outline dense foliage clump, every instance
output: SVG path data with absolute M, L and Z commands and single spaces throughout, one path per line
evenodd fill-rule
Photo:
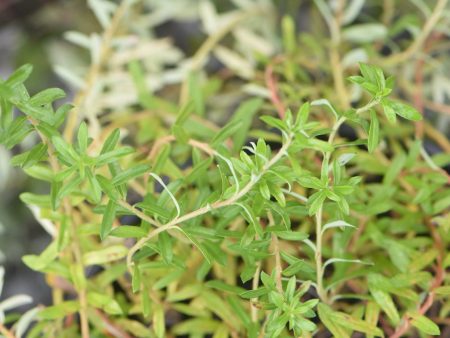
M 439 335 L 450 309 L 449 288 L 444 269 L 450 266 L 449 239 L 449 175 L 441 168 L 450 161 L 448 154 L 429 155 L 424 145 L 425 127 L 421 105 L 406 104 L 388 66 L 410 60 L 420 48 L 441 15 L 446 1 L 438 1 L 420 36 L 405 51 L 382 58 L 383 42 L 396 32 L 388 32 L 389 23 L 353 23 L 364 7 L 364 1 L 355 1 L 336 9 L 324 1 L 315 1 L 315 14 L 322 14 L 331 33 L 331 41 L 314 41 L 312 33 L 297 34 L 294 21 L 287 15 L 281 21 L 281 34 L 269 24 L 262 28 L 259 17 L 276 9 L 266 1 L 242 2 L 228 13 L 217 13 L 212 2 L 204 1 L 190 12 L 201 19 L 208 37 L 193 56 L 186 57 L 165 39 L 150 37 L 142 30 L 149 6 L 146 1 L 125 1 L 119 6 L 104 0 L 89 1 L 106 32 L 101 36 L 70 32 L 68 39 L 90 50 L 93 63 L 84 80 L 67 68 L 57 68 L 57 72 L 80 91 L 73 104 L 55 104 L 66 95 L 61 89 L 52 88 L 30 95 L 25 84 L 33 69 L 25 64 L 0 84 L 0 143 L 17 154 L 10 161 L 34 179 L 45 182 L 46 194 L 27 192 L 19 196 L 53 239 L 42 253 L 22 257 L 27 267 L 45 274 L 53 293 L 53 305 L 33 308 L 21 317 L 1 316 L 0 332 L 6 337 L 47 337 L 287 337 L 325 337 L 327 332 L 336 337 L 350 337 L 356 331 L 369 337 L 400 336 L 418 330 L 424 335 Z M 329 50 L 330 62 L 323 65 L 305 64 L 300 46 L 312 47 L 320 60 Z M 19 295 L 0 303 L 0 313 L 31 301 L 27 296 Z M 211 53 L 223 64 L 217 73 L 208 68 L 207 60 Z M 232 31 L 237 44 L 219 44 Z M 166 5 L 155 1 L 151 12 L 156 16 Z M 26 137 L 37 140 L 31 148 L 23 148 Z M 356 47 L 341 58 L 342 51 L 349 46 Z M 189 2 L 180 0 L 174 8 L 181 7 Z

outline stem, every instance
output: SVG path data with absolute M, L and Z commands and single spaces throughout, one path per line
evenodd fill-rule
M 423 27 L 419 36 L 414 39 L 414 41 L 407 49 L 402 52 L 383 59 L 382 63 L 386 65 L 393 65 L 398 64 L 405 61 L 411 57 L 420 50 L 422 46 L 433 29 L 441 17 L 448 2 L 448 0 L 438 0 L 434 9 L 431 15 L 428 19 Z
M 130 272 L 131 272 L 133 267 L 132 256 L 145 245 L 146 242 L 153 238 L 159 233 L 166 231 L 174 227 L 187 221 L 218 209 L 232 205 L 247 194 L 259 181 L 264 174 L 286 154 L 288 149 L 292 142 L 294 135 L 291 134 L 275 156 L 268 162 L 264 165 L 259 175 L 246 184 L 242 189 L 238 191 L 231 197 L 225 200 L 212 203 L 174 219 L 166 224 L 150 231 L 148 235 L 142 238 L 132 247 L 130 249 L 127 256 L 127 265 Z M 142 219 L 141 215 L 135 214 Z
M 4 338 L 15 338 L 14 334 L 10 331 L 1 323 L 0 324 L 0 333 L 4 336 L 6 337 Z
M 256 290 L 258 288 L 261 269 L 261 262 L 257 262 L 257 268 L 253 277 L 252 286 L 252 290 Z M 258 307 L 253 303 L 257 301 L 257 298 L 253 298 L 250 303 L 251 309 L 251 316 L 252 322 L 256 323 L 258 320 Z
M 76 230 L 74 219 L 71 215 L 73 215 L 72 206 L 68 197 L 64 197 L 62 202 L 64 215 L 70 216 L 70 234 L 72 241 L 71 245 L 73 261 L 84 271 L 82 259 L 82 253 Z M 79 312 L 82 338 L 90 338 L 87 310 L 88 309 L 86 285 L 76 290 L 80 301 L 80 308 Z M 60 168 L 52 146 L 48 139 L 36 128 L 36 130 L 43 143 L 47 145 L 49 162 L 54 173 L 59 172 Z M 35 128 L 37 123 L 31 119 L 31 122 Z M 61 231 L 58 236 L 62 236 Z M 61 228 L 59 225 L 59 232 Z
M 83 107 L 86 99 L 90 93 L 92 88 L 100 75 L 103 66 L 108 60 L 111 48 L 111 43 L 115 33 L 125 13 L 127 8 L 131 1 L 127 0 L 123 0 L 113 16 L 110 24 L 103 34 L 102 42 L 100 48 L 100 55 L 98 61 L 92 64 L 86 76 L 86 85 L 76 96 L 73 103 L 74 107 L 69 114 L 66 126 L 64 132 L 64 138 L 69 142 L 72 140 L 75 127 L 77 125 L 79 112 Z
M 343 11 L 346 4 L 346 0 L 340 0 L 338 6 L 337 14 L 333 19 L 329 27 L 332 40 L 330 48 L 330 59 L 333 78 L 336 91 L 339 99 L 343 108 L 347 109 L 349 106 L 350 99 L 345 85 L 344 72 L 342 65 L 341 60 L 339 49 L 341 42 L 341 30 Z
M 317 235 L 316 244 L 315 260 L 316 262 L 316 276 L 317 292 L 319 297 L 323 302 L 327 303 L 328 301 L 327 293 L 323 286 L 323 271 L 324 273 L 322 258 L 322 206 L 318 211 L 316 215 L 316 237 Z
M 131 205 L 127 202 L 122 200 L 118 200 L 117 203 L 121 206 L 140 218 L 140 219 L 149 223 L 157 227 L 160 227 L 161 225 L 160 223 L 147 215 L 135 207 Z
M 214 34 L 209 36 L 196 52 L 194 56 L 191 59 L 190 72 L 194 72 L 198 70 L 203 64 L 205 60 L 208 55 L 214 48 L 217 44 L 222 39 L 237 26 L 240 22 L 249 17 L 255 15 L 254 11 L 249 10 L 239 15 L 233 20 L 231 21 Z M 185 104 L 189 98 L 188 94 L 188 78 L 182 83 L 179 100 L 181 105 Z
M 88 311 L 87 292 L 86 287 L 84 284 L 81 288 L 77 288 L 77 292 L 80 304 L 80 308 L 79 312 L 81 328 L 82 338 L 90 338 L 89 329 L 89 323 L 87 311 Z M 82 253 L 77 235 L 77 231 L 73 217 L 71 219 L 70 233 L 72 238 L 72 249 L 73 257 L 77 266 L 84 272 L 84 267 L 82 261 Z M 63 201 L 63 207 L 65 215 L 72 215 L 72 207 L 68 198 L 66 197 Z
M 328 297 L 327 292 L 324 288 L 323 283 L 323 277 L 324 271 L 322 257 L 322 242 L 323 204 L 319 209 L 316 214 L 316 250 L 315 254 L 316 268 L 316 276 L 317 292 L 321 300 L 326 303 L 328 302 Z M 328 140 L 328 144 L 332 145 L 340 127 L 346 120 L 346 116 L 341 116 L 336 122 L 331 131 Z M 375 98 L 367 103 L 365 106 L 361 107 L 356 110 L 356 114 L 361 114 L 369 110 L 379 103 L 379 99 Z M 322 167 L 325 163 L 329 167 L 332 151 L 324 153 L 324 158 L 322 162 Z
M 282 285 L 282 266 L 280 254 L 279 242 L 278 238 L 276 234 L 272 234 L 272 240 L 273 250 L 275 258 L 275 274 L 276 284 L 277 290 L 281 293 L 283 292 Z M 270 225 L 274 225 L 274 221 L 273 216 L 271 212 L 268 212 L 268 216 L 269 222 Z

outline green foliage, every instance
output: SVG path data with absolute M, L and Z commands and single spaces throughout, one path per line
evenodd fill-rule
M 359 332 L 369 337 L 384 337 L 386 326 L 396 330 L 416 328 L 425 335 L 440 335 L 440 327 L 425 315 L 423 297 L 439 297 L 447 304 L 441 308 L 442 317 L 449 312 L 447 280 L 441 275 L 450 262 L 444 251 L 447 241 L 449 196 L 447 176 L 426 153 L 419 139 L 411 143 L 409 129 L 402 141 L 395 137 L 396 131 L 410 128 L 410 121 L 420 121 L 423 117 L 416 109 L 396 99 L 393 77 L 386 77 L 382 67 L 359 62 L 359 75 L 350 74 L 343 86 L 352 85 L 360 96 L 353 102 L 339 103 L 335 97 L 317 97 L 311 92 L 292 99 L 289 87 L 305 72 L 296 61 L 298 46 L 294 20 L 287 16 L 282 19 L 282 43 L 286 52 L 282 72 L 286 108 L 276 114 L 264 96 L 238 100 L 240 104 L 221 127 L 204 119 L 210 109 L 221 109 L 214 96 L 223 89 L 220 78 L 196 76 L 204 56 L 202 51 L 191 59 L 194 65 L 180 89 L 181 104 L 174 104 L 169 95 L 149 93 L 144 66 L 132 59 L 124 67 L 134 83 L 139 109 L 127 107 L 124 120 L 116 114 L 105 123 L 99 115 L 79 112 L 85 105 L 83 95 L 78 107 L 56 104 L 65 94 L 59 89 L 49 89 L 30 96 L 24 83 L 31 74 L 31 66 L 20 67 L 7 79 L 0 82 L 0 144 L 19 153 L 11 161 L 33 178 L 49 185 L 48 194 L 23 193 L 21 197 L 52 236 L 52 242 L 41 254 L 22 257 L 27 267 L 45 274 L 55 294 L 53 305 L 26 313 L 11 329 L 19 338 L 33 319 L 37 320 L 28 336 L 94 337 L 106 335 L 129 337 L 167 337 L 187 335 L 194 337 L 310 337 L 328 332 L 339 338 Z M 352 44 L 378 41 L 388 34 L 384 25 L 365 23 L 343 28 L 342 39 Z M 242 77 L 250 79 L 253 69 L 236 71 L 236 65 L 247 65 L 233 51 L 217 48 L 216 57 Z M 115 7 L 105 0 L 90 2 L 103 27 L 115 23 L 109 19 Z M 3 312 L 29 301 L 25 296 L 0 303 L 0 320 L 4 323 Z M 357 0 L 343 12 L 344 21 L 351 23 L 364 5 Z M 326 21 L 334 20 L 330 9 L 324 1 L 315 2 Z M 343 125 L 353 129 L 359 138 L 350 142 L 341 131 Z M 30 135 L 41 141 L 28 149 L 22 149 L 23 140 Z M 86 274 L 88 267 L 101 267 L 95 275 Z M 361 36 L 361 25 L 369 32 Z M 214 11 L 205 5 L 203 12 Z

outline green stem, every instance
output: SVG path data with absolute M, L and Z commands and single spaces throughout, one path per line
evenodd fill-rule
M 328 303 L 328 298 L 327 293 L 323 285 L 323 273 L 324 273 L 322 257 L 322 206 L 318 211 L 316 215 L 316 237 L 317 235 L 316 244 L 315 260 L 316 262 L 316 278 L 317 292 L 319 297 L 323 302 Z
M 328 302 L 328 296 L 327 292 L 324 288 L 323 283 L 323 277 L 324 273 L 322 253 L 322 240 L 323 206 L 321 206 L 316 214 L 316 250 L 315 254 L 316 268 L 316 276 L 317 292 L 321 300 L 326 303 Z M 336 122 L 333 127 L 330 133 L 328 140 L 328 144 L 332 145 L 340 127 L 348 119 L 344 116 L 341 116 Z M 369 110 L 375 106 L 379 103 L 379 99 L 375 98 L 369 102 L 364 106 L 356 110 L 356 114 L 359 115 Z M 325 152 L 323 161 L 322 162 L 322 168 L 325 164 L 329 168 L 331 156 L 334 151 L 328 151 L 330 152 Z

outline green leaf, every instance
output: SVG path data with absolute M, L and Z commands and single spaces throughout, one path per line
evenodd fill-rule
M 333 310 L 329 307 L 323 303 L 319 303 L 317 307 L 319 317 L 321 321 L 326 327 L 334 336 L 336 338 L 350 338 L 351 334 L 344 328 L 339 324 L 341 324 L 333 315 Z
M 270 292 L 269 291 L 268 289 L 264 287 L 261 287 L 256 289 L 247 291 L 240 293 L 240 296 L 243 298 L 247 299 L 258 298 L 261 296 L 265 295 Z
M 376 114 L 375 111 L 371 110 L 370 114 L 371 116 L 371 120 L 369 130 L 368 145 L 368 149 L 370 153 L 374 153 L 372 152 L 377 148 L 379 141 L 380 138 L 379 133 L 379 122 Z
M 80 157 L 79 156 L 72 147 L 72 146 L 68 144 L 65 140 L 58 136 L 54 136 L 53 138 L 52 136 L 52 142 L 58 154 L 61 158 L 66 164 L 71 165 L 78 163 L 80 161 Z
M 443 287 L 439 287 L 435 289 L 434 288 L 434 293 L 438 294 L 439 295 L 450 295 L 450 286 L 441 286 Z
M 107 237 L 110 232 L 112 228 L 112 225 L 114 221 L 116 212 L 116 203 L 114 200 L 110 200 L 108 203 L 104 212 L 100 230 L 100 236 L 101 240 L 103 240 Z
M 83 265 L 99 265 L 107 263 L 118 260 L 123 258 L 127 255 L 128 251 L 127 247 L 120 245 L 114 245 L 98 250 L 85 253 L 83 256 Z
M 342 220 L 339 220 L 335 221 L 325 224 L 322 229 L 322 234 L 327 230 L 333 228 L 338 227 L 342 229 L 342 231 L 345 227 L 356 228 L 356 227 Z
M 88 168 L 86 168 L 86 177 L 88 178 L 92 199 L 92 201 L 96 204 L 100 203 L 102 192 L 100 185 L 97 180 L 95 176 L 93 175 L 91 170 Z
M 303 129 L 306 124 L 308 120 L 310 109 L 310 105 L 307 101 L 306 103 L 302 104 L 299 109 L 297 113 L 297 115 L 295 123 L 295 127 L 298 128 Z
M 23 203 L 30 205 L 35 205 L 44 208 L 51 209 L 51 205 L 50 196 L 46 195 L 40 195 L 29 193 L 23 193 L 19 195 L 19 197 Z
M 67 114 L 74 106 L 68 103 L 62 104 L 64 105 L 59 106 L 55 113 L 53 118 L 53 122 L 52 126 L 56 128 L 60 127 L 62 125 L 66 118 Z
M 357 43 L 369 43 L 381 40 L 385 38 L 388 32 L 385 26 L 381 24 L 377 23 L 364 23 L 362 24 L 355 24 L 351 25 L 343 30 L 342 34 L 342 38 L 350 42 Z
M 175 137 L 177 141 L 183 144 L 188 143 L 190 137 L 188 133 L 185 129 L 185 128 L 177 124 L 174 124 L 172 128 L 172 132 Z
M 230 121 L 239 121 L 241 122 L 239 130 L 234 134 L 233 139 L 233 151 L 236 152 L 241 149 L 247 139 L 249 130 L 252 124 L 252 120 L 255 115 L 261 108 L 263 104 L 263 100 L 259 98 L 252 98 L 241 103 L 238 108 L 234 113 Z
M 158 304 L 154 306 L 153 319 L 153 325 L 154 331 L 157 337 L 158 338 L 164 338 L 165 336 L 165 316 L 163 306 L 159 304 Z
M 214 147 L 222 143 L 228 138 L 238 131 L 241 127 L 242 126 L 242 122 L 238 120 L 235 120 L 230 122 L 219 131 L 211 141 L 211 145 Z
M 95 165 L 97 166 L 101 166 L 107 164 L 109 164 L 115 161 L 116 161 L 122 157 L 126 156 L 135 152 L 134 148 L 126 146 L 117 149 L 106 152 L 97 157 Z
M 38 143 L 32 148 L 28 151 L 15 156 L 11 160 L 11 164 L 15 166 L 20 166 L 24 169 L 30 168 L 40 161 L 46 156 L 47 152 L 47 145 L 42 143 Z
M 29 102 L 31 105 L 38 106 L 46 105 L 51 103 L 56 100 L 63 98 L 67 95 L 65 93 L 62 89 L 56 88 L 50 88 L 42 91 L 30 98 Z
M 21 142 L 29 133 L 33 131 L 33 129 L 29 123 L 26 117 L 20 117 L 15 119 L 14 119 L 12 123 L 10 124 L 8 129 L 5 135 L 0 134 L 0 142 L 4 144 L 6 148 L 10 149 Z
M 42 121 L 52 125 L 54 121 L 54 115 L 50 109 L 32 105 L 30 102 L 20 101 L 16 100 L 12 100 L 14 104 L 15 104 L 17 108 L 27 115 L 38 121 Z
M 407 313 L 412 317 L 411 324 L 422 332 L 422 333 L 430 335 L 440 335 L 440 330 L 438 326 L 432 321 L 428 318 L 422 315 L 415 313 Z
M 278 129 L 282 131 L 288 131 L 288 128 L 284 122 L 284 121 L 274 117 L 266 115 L 262 116 L 259 118 L 265 123 L 270 126 Z
M 319 190 L 325 188 L 325 184 L 319 179 L 315 177 L 311 176 L 302 176 L 297 179 L 297 180 L 301 186 L 305 187 L 306 188 L 316 189 Z
M 295 231 L 276 231 L 275 234 L 279 237 L 285 240 L 294 241 L 302 241 L 308 238 L 310 236 L 309 235 L 303 232 Z
M 325 106 L 333 113 L 336 118 L 338 118 L 338 114 L 336 110 L 329 101 L 330 100 L 324 99 L 320 99 L 318 100 L 313 101 L 309 104 L 312 106 Z
M 69 269 L 71 279 L 76 289 L 81 289 L 86 287 L 86 279 L 83 268 L 81 265 L 77 264 L 78 265 L 71 265 Z
M 376 336 L 385 337 L 382 331 L 374 325 L 372 325 L 360 319 L 358 319 L 342 312 L 332 312 L 332 316 L 335 322 L 338 322 L 341 327 L 347 328 L 351 330 L 362 332 L 366 334 L 371 334 Z
M 113 150 L 116 146 L 119 140 L 120 136 L 120 131 L 119 129 L 115 129 L 107 138 L 104 143 L 101 150 L 100 154 L 104 154 Z
M 177 269 L 172 272 L 163 276 L 164 277 L 159 278 L 156 283 L 153 284 L 153 290 L 158 290 L 162 289 L 166 287 L 172 283 L 175 282 L 180 279 L 181 275 L 185 272 L 181 269 Z
M 406 119 L 414 121 L 418 121 L 422 120 L 422 115 L 417 110 L 410 106 L 401 102 L 397 101 L 389 100 L 385 100 L 383 104 L 383 106 L 387 106 L 391 109 L 398 115 Z
M 123 171 L 114 177 L 112 181 L 112 184 L 116 186 L 119 185 L 123 184 L 146 173 L 148 173 L 150 169 L 150 166 L 146 164 L 140 164 Z
M 176 120 L 174 124 L 180 126 L 182 126 L 186 121 L 192 113 L 194 108 L 194 105 L 192 101 L 189 101 L 181 108 L 179 112 Z
M 33 69 L 33 67 L 29 64 L 25 64 L 14 71 L 14 72 L 5 82 L 6 85 L 11 87 L 12 88 L 16 87 L 16 86 L 25 82 L 30 75 Z
M 109 296 L 107 295 L 96 292 L 90 291 L 87 295 L 87 299 L 89 304 L 93 307 L 102 309 L 107 313 L 111 315 L 119 315 L 123 313 L 123 312 L 118 302 Z
M 365 319 L 370 325 L 375 326 L 377 325 L 379 319 L 380 307 L 375 302 L 371 301 L 369 301 L 366 306 L 365 315 Z M 369 333 L 368 335 L 367 333 L 367 338 L 373 338 L 374 336 L 373 334 Z
M 406 161 L 406 155 L 403 153 L 399 153 L 393 160 L 390 165 L 383 179 L 383 183 L 386 187 L 392 184 L 398 176 L 401 171 L 405 165 Z
M 200 284 L 189 284 L 185 286 L 172 293 L 170 293 L 166 299 L 167 301 L 172 303 L 176 302 L 185 301 L 183 300 L 191 299 L 197 296 L 202 292 L 203 288 L 204 287 Z
M 77 138 L 78 146 L 81 152 L 81 153 L 85 153 L 87 149 L 88 143 L 88 132 L 86 123 L 83 121 L 80 125 L 78 131 Z
M 107 194 L 110 199 L 115 201 L 119 198 L 119 194 L 115 187 L 111 184 L 111 180 L 106 178 L 106 177 L 100 175 L 96 175 L 97 182 L 98 182 L 102 190 L 103 191 Z
M 212 333 L 219 327 L 221 323 L 219 321 L 207 318 L 196 318 L 194 319 L 189 319 L 175 325 L 172 329 L 172 333 L 176 335 L 189 335 L 193 336 L 197 335 L 199 336 L 203 336 L 207 334 Z
M 370 285 L 370 279 L 369 282 L 369 290 L 375 301 L 382 309 L 388 316 L 394 324 L 398 324 L 400 320 L 399 314 L 391 297 L 387 292 L 383 291 L 372 285 Z
M 65 301 L 61 303 L 56 305 L 47 307 L 39 312 L 39 318 L 43 319 L 44 320 L 51 320 L 60 319 L 78 311 L 80 306 L 78 301 Z
M 292 53 L 296 50 L 297 44 L 296 31 L 295 26 L 295 22 L 292 17 L 288 15 L 284 15 L 282 19 L 281 23 L 283 42 L 283 46 L 286 52 L 288 53 Z
M 311 216 L 315 214 L 322 206 L 326 198 L 326 192 L 322 190 L 322 191 L 319 192 L 313 195 L 317 195 L 316 196 L 313 200 L 311 197 L 308 201 L 308 203 L 311 201 L 308 211 L 308 214 Z
M 259 191 L 264 199 L 269 200 L 270 200 L 271 196 L 269 188 L 267 184 L 264 180 L 261 180 L 259 183 Z
M 230 293 L 237 294 L 241 294 L 246 291 L 243 288 L 225 283 L 219 280 L 212 280 L 205 283 L 206 286 L 214 289 Z
M 124 238 L 142 238 L 146 236 L 147 235 L 147 231 L 146 231 L 142 228 L 137 226 L 133 226 L 121 225 L 122 226 L 115 227 L 109 234 L 109 236 Z
M 173 228 L 176 229 L 183 233 L 199 250 L 210 265 L 213 260 L 213 257 L 212 257 L 207 249 L 203 246 L 201 242 L 200 242 L 195 238 L 187 231 L 186 231 L 180 227 L 176 226 Z
M 162 257 L 167 264 L 171 264 L 173 257 L 172 244 L 171 239 L 167 232 L 163 232 L 159 234 L 158 235 L 158 244 L 160 248 L 161 252 L 160 253 Z
M 394 109 L 391 105 L 390 102 L 391 101 L 387 99 L 383 99 L 381 102 L 383 109 L 385 115 L 388 120 L 391 124 L 395 124 L 396 122 L 396 114 Z

